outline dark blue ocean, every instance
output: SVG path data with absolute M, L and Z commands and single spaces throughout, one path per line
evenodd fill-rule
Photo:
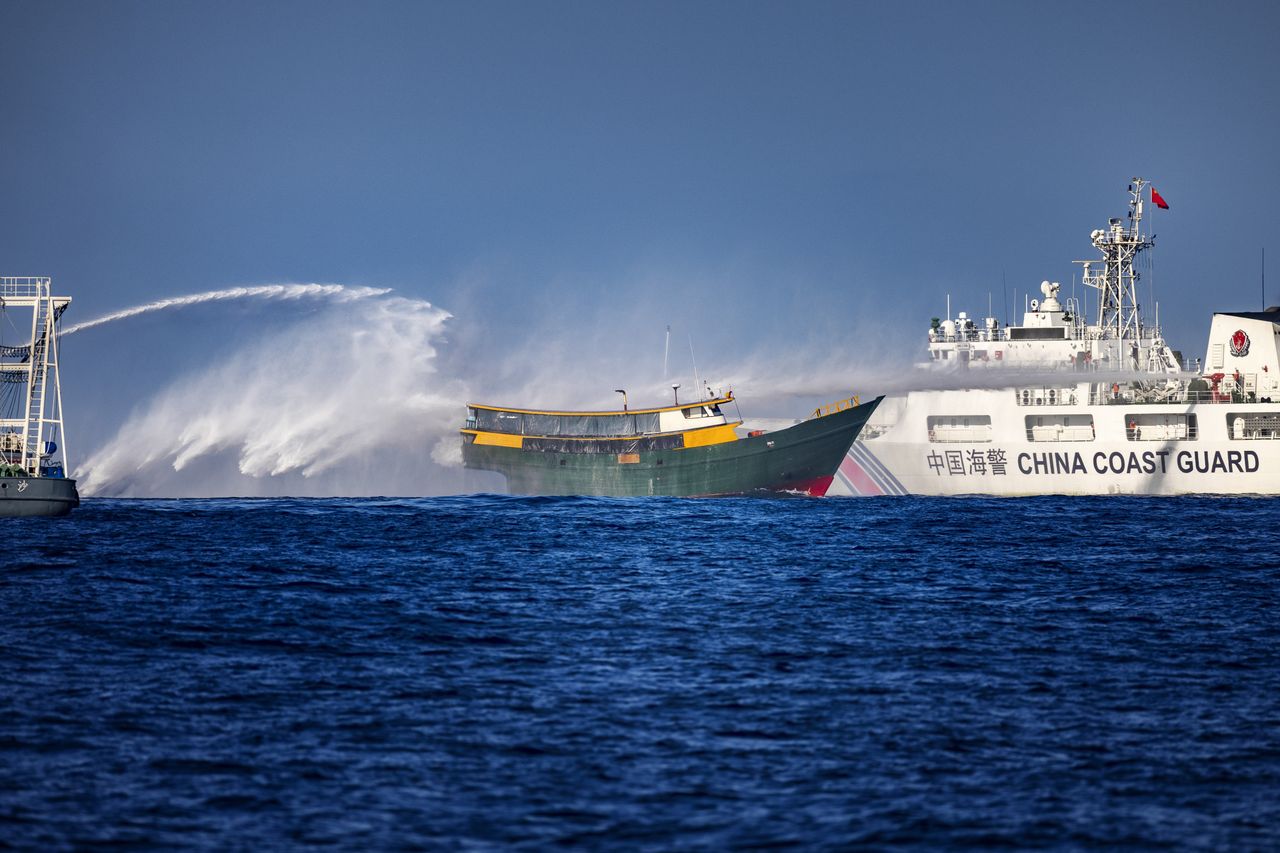
M 89 501 L 67 520 L 0 520 L 0 842 L 28 849 L 165 847 L 259 850 L 324 845 L 342 849 L 685 849 L 886 847 L 1277 849 L 1280 835 L 1280 501 L 1263 499 L 602 499 L 474 497 L 432 499 Z

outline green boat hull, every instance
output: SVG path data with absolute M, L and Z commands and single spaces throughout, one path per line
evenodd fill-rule
M 790 491 L 819 495 L 824 494 L 846 452 L 882 398 L 778 431 L 709 446 L 627 454 L 627 462 L 615 453 L 565 453 L 476 444 L 464 438 L 463 455 L 465 467 L 504 474 L 510 494 L 545 495 L 638 496 L 704 496 L 741 494 L 761 490 Z

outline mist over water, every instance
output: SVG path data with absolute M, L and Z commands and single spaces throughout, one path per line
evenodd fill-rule
M 119 397 L 134 409 L 115 431 L 80 438 L 91 451 L 73 468 L 85 496 L 219 496 L 425 495 L 502 489 L 501 480 L 462 471 L 458 434 L 466 401 L 573 408 L 610 408 L 620 404 L 614 388 L 628 387 L 632 406 L 665 404 L 672 397 L 671 384 L 681 382 L 680 400 L 692 399 L 697 392 L 688 344 L 673 347 L 669 375 L 663 376 L 661 340 L 615 335 L 608 325 L 581 318 L 572 323 L 531 322 L 518 331 L 497 332 L 483 315 L 460 319 L 427 301 L 394 295 L 388 289 L 317 285 L 262 285 L 173 297 L 122 310 L 63 329 L 72 334 L 147 314 L 241 300 L 249 305 L 308 300 L 317 303 L 296 315 L 250 313 L 219 339 L 224 352 L 188 352 L 201 366 L 178 369 L 157 386 L 135 385 Z M 807 405 L 794 397 L 817 392 L 834 400 L 853 393 L 840 377 L 842 357 L 829 352 L 746 355 L 759 345 L 745 340 L 739 352 L 704 351 L 699 379 L 715 391 L 746 388 L 751 397 L 742 414 L 803 416 Z M 89 424 L 103 419 L 100 412 L 83 412 Z M 178 345 L 198 349 L 203 344 L 195 337 Z M 191 322 L 176 312 L 174 323 Z M 807 388 L 796 384 L 807 373 Z
M 696 369 L 688 331 L 674 326 L 665 376 L 663 326 L 652 318 L 638 318 L 620 335 L 616 324 L 581 316 L 564 323 L 535 318 L 519 329 L 495 330 L 480 306 L 469 306 L 474 316 L 459 318 L 427 301 L 395 295 L 390 289 L 307 283 L 230 288 L 157 300 L 64 328 L 64 336 L 146 314 L 240 300 L 250 306 L 274 302 L 313 303 L 307 311 L 248 315 L 226 340 L 227 348 L 165 378 L 156 391 L 134 386 L 124 397 L 134 409 L 111 434 L 75 436 L 92 450 L 74 470 L 84 495 L 131 496 L 429 495 L 502 489 L 500 479 L 462 470 L 458 434 L 466 401 L 518 406 L 597 409 L 617 407 L 621 401 L 614 389 L 626 387 L 632 407 L 667 404 L 678 382 L 680 400 L 692 400 L 703 389 L 734 392 L 744 420 L 800 419 L 820 406 L 858 394 L 865 402 L 879 394 L 950 388 L 1004 388 L 1016 385 L 1073 383 L 1090 377 L 1069 371 L 973 370 L 946 372 L 920 369 L 924 336 L 871 323 L 854 325 L 840 336 L 819 337 L 783 347 L 757 335 L 714 347 L 699 339 Z M 94 423 L 101 413 L 72 413 Z

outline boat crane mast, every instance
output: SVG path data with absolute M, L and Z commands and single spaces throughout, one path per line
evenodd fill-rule
M 1106 229 L 1096 229 L 1091 234 L 1092 244 L 1104 255 L 1101 260 L 1078 261 L 1083 267 L 1082 284 L 1098 290 L 1098 333 L 1105 338 L 1142 340 L 1143 332 L 1136 292 L 1140 274 L 1134 270 L 1134 260 L 1138 254 L 1155 244 L 1140 232 L 1143 209 L 1142 191 L 1148 182 L 1136 176 L 1129 185 L 1130 201 L 1127 228 L 1120 218 L 1110 218 Z
M 21 456 L 18 464 L 31 476 L 39 476 L 49 438 L 64 442 L 57 327 L 62 313 L 71 302 L 70 298 L 53 295 L 51 279 L 42 277 L 2 277 L 0 281 L 0 306 L 32 309 L 30 345 L 9 348 L 11 356 L 20 356 L 22 360 L 1 363 L 5 381 L 25 385 L 20 418 L 0 418 L 0 435 L 16 437 L 20 444 Z M 64 468 L 69 464 L 64 446 L 62 454 Z

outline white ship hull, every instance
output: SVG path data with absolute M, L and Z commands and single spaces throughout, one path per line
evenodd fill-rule
M 1280 423 L 1280 405 L 1265 403 L 1144 404 L 1121 401 L 1093 405 L 1019 406 L 1013 389 L 914 392 L 882 403 L 891 421 L 869 424 L 868 436 L 854 442 L 827 495 L 995 495 L 999 496 L 1133 494 L 1280 494 L 1280 440 L 1243 427 L 1269 417 Z M 930 419 L 958 422 L 954 430 L 929 429 Z M 989 430 L 963 425 L 990 418 Z M 1037 419 L 1057 422 L 1048 427 L 1035 425 Z M 1179 422 L 1192 424 L 1190 431 L 1180 428 Z

